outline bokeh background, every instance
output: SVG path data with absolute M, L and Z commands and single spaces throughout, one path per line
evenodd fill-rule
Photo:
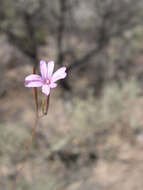
M 127 190 L 143 190 L 143 0 L 44 0 L 1 0 L 0 3 L 0 190 L 11 190 L 11 184 L 15 181 L 17 169 L 23 166 L 25 152 L 24 147 L 29 141 L 33 128 L 35 116 L 35 109 L 32 89 L 24 88 L 24 78 L 32 72 L 33 65 L 36 65 L 38 70 L 40 59 L 49 60 L 54 60 L 56 64 L 56 69 L 64 65 L 67 67 L 68 77 L 58 84 L 58 88 L 52 90 L 50 98 L 50 105 L 48 115 L 40 120 L 36 135 L 28 155 L 28 161 L 17 180 L 15 190 L 118 190 L 122 189 Z M 39 91 L 39 106 L 41 103 L 41 95 Z

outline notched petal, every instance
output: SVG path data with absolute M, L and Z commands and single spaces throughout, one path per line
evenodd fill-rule
M 52 75 L 54 70 L 54 61 L 49 61 L 47 65 L 47 71 L 48 69 L 47 78 L 51 78 Z
M 36 81 L 32 80 L 34 81 L 30 80 L 32 81 L 25 81 L 24 85 L 26 86 L 24 87 L 40 87 L 44 84 L 40 81 Z
M 32 75 L 27 75 L 29 76 L 25 77 L 25 81 L 37 80 L 42 81 L 42 80 L 41 76 L 40 76 L 36 74 L 30 74 Z
M 42 91 L 47 97 L 50 93 L 50 87 L 47 85 L 43 85 L 42 87 Z
M 63 67 L 59 69 L 53 74 L 52 78 L 52 82 L 56 82 L 57 80 L 64 79 L 67 75 L 68 74 L 64 71 L 66 71 L 66 67 Z
M 57 86 L 57 84 L 55 83 L 51 83 L 50 86 L 50 88 L 56 88 Z
M 42 77 L 42 78 L 46 79 L 47 78 L 48 68 L 47 70 L 47 65 L 45 61 L 41 60 L 40 63 L 40 70 Z

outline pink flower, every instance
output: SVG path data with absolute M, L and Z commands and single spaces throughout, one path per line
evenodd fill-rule
M 58 86 L 57 85 L 55 82 L 66 77 L 67 73 L 64 71 L 66 71 L 66 67 L 62 67 L 59 69 L 54 73 L 53 74 L 54 67 L 54 63 L 53 61 L 49 61 L 46 65 L 46 62 L 42 60 L 40 62 L 40 68 L 41 76 L 36 74 L 32 74 L 27 76 L 25 79 L 25 84 L 24 82 L 25 87 L 42 87 L 42 91 L 47 97 L 50 93 L 50 88 L 54 88 Z

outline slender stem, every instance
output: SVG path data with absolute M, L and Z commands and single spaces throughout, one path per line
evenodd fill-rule
M 44 115 L 47 115 L 49 107 L 50 94 L 49 94 L 46 99 L 46 109 L 44 113 Z
M 30 147 L 32 144 L 33 140 L 34 140 L 38 125 L 38 121 L 43 117 L 46 115 L 44 114 L 40 116 L 39 117 L 38 107 L 39 109 L 38 102 L 38 97 L 37 88 L 34 88 L 34 93 L 35 107 L 36 111 L 35 116 L 35 121 L 34 126 L 32 131 L 32 135 L 31 136 L 30 141 L 26 147 L 25 145 L 25 158 L 23 164 L 17 171 L 15 179 L 12 185 L 12 186 L 11 190 L 14 190 L 15 189 L 17 180 L 20 174 L 24 168 L 24 167 L 28 160 L 28 155 L 30 151 Z M 33 74 L 37 73 L 36 72 L 36 68 L 34 65 L 33 70 Z
M 22 166 L 17 170 L 16 177 L 13 184 L 12 183 L 12 188 L 10 189 L 14 190 L 16 185 L 17 180 L 20 174 L 24 168 L 24 167 L 28 160 L 28 156 L 30 149 L 30 147 L 34 139 L 36 131 L 38 126 L 38 122 L 40 118 L 36 116 L 36 117 L 35 121 L 34 126 L 30 140 L 30 143 L 29 141 L 28 146 L 25 146 L 25 158 Z
M 49 93 L 49 95 L 45 97 L 44 95 L 42 98 L 42 113 L 43 115 L 47 115 L 49 107 L 50 95 Z
M 38 107 L 39 109 L 38 102 L 38 94 L 37 89 L 38 88 L 34 87 L 34 95 L 35 105 L 36 113 L 36 117 L 38 117 Z M 33 70 L 33 74 L 36 74 L 36 66 L 34 64 Z

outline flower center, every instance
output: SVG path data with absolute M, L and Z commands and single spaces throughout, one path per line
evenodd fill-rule
M 48 85 L 50 84 L 50 80 L 48 78 L 46 81 L 47 86 Z
M 44 85 L 50 85 L 51 82 L 50 79 L 44 79 L 43 82 Z

